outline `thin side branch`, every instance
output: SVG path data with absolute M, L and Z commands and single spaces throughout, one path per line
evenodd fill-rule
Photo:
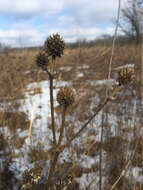
M 76 133 L 75 134 L 71 139 L 71 140 L 68 141 L 67 144 L 62 147 L 62 150 L 70 145 L 74 139 L 78 137 L 81 133 L 94 118 L 102 109 L 109 101 L 114 100 L 116 94 L 120 88 L 120 86 L 119 86 L 115 87 L 115 88 L 110 96 L 104 100 L 104 102 L 100 104 L 97 108 L 97 109 L 93 115 L 94 116 L 91 116 L 87 122 L 82 126 L 80 130 Z

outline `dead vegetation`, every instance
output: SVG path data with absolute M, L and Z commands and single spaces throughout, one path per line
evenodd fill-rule
M 136 153 L 132 159 L 129 169 L 139 167 L 143 170 L 142 141 L 141 133 L 142 127 L 142 119 L 140 108 L 140 95 L 139 86 L 140 82 L 137 74 L 135 84 L 127 90 L 123 87 L 117 95 L 118 98 L 109 105 L 104 112 L 103 123 L 98 123 L 95 119 L 85 131 L 88 137 L 83 135 L 76 141 L 68 147 L 66 151 L 61 154 L 56 168 L 54 177 L 52 179 L 53 189 L 98 189 L 98 183 L 99 159 L 99 154 L 101 147 L 105 154 L 103 170 L 103 177 L 106 177 L 102 188 L 106 190 L 110 189 L 126 166 L 127 162 L 130 158 L 130 155 L 137 145 Z M 1 105 L 0 122 L 0 130 L 1 136 L 0 145 L 1 153 L 0 155 L 1 159 L 7 157 L 5 148 L 10 146 L 9 159 L 3 163 L 4 168 L 1 168 L 0 181 L 0 190 L 14 188 L 14 184 L 16 179 L 15 174 L 11 171 L 7 175 L 11 165 L 16 157 L 15 149 L 22 149 L 25 145 L 28 134 L 23 137 L 17 137 L 21 131 L 28 131 L 30 124 L 28 116 L 25 112 L 20 111 L 20 104 L 17 100 L 26 99 L 27 85 L 33 82 L 39 82 L 47 79 L 47 74 L 38 69 L 35 63 L 35 58 L 39 50 L 32 51 L 28 50 L 24 50 L 17 52 L 11 52 L 0 54 L 0 101 Z M 76 125 L 76 130 L 89 118 L 97 107 L 98 103 L 104 96 L 104 89 L 106 85 L 101 86 L 95 81 L 107 79 L 108 73 L 109 62 L 111 51 L 111 47 L 101 46 L 90 48 L 66 49 L 61 59 L 57 58 L 55 65 L 55 71 L 59 70 L 61 74 L 56 73 L 57 80 L 65 81 L 71 83 L 77 94 L 76 102 L 68 111 L 67 117 L 71 120 L 65 122 L 65 128 L 66 140 L 75 133 L 74 128 Z M 127 64 L 135 64 L 136 73 L 139 73 L 140 65 L 140 54 L 139 47 L 126 45 L 128 46 L 116 47 L 113 59 L 112 77 L 113 77 L 117 67 Z M 47 162 L 54 158 L 50 149 L 45 150 L 44 146 L 39 146 L 33 141 L 33 146 L 31 150 L 31 159 L 33 163 L 37 163 L 42 167 L 43 177 L 38 184 L 38 188 L 46 189 L 48 170 Z M 129 179 L 128 174 L 120 180 L 115 189 L 132 190 L 137 189 L 142 190 L 142 183 L 138 181 Z M 136 118 L 138 118 L 132 129 L 129 121 L 132 121 L 134 102 L 130 103 L 134 100 L 134 94 L 129 92 L 136 91 L 137 103 Z M 101 125 L 104 125 L 104 141 L 102 145 L 99 140 L 94 140 L 99 134 Z M 94 163 L 89 166 L 82 166 L 87 155 L 89 159 L 94 159 Z M 28 92 L 32 96 L 36 94 L 42 94 L 42 89 L 35 88 Z M 113 125 L 111 121 L 110 114 L 114 114 L 117 119 L 118 125 Z M 87 183 L 83 184 L 79 181 L 85 174 Z M 22 181 L 17 181 L 17 189 L 22 189 Z M 59 115 L 63 112 L 60 108 L 55 109 Z M 5 132 L 5 126 L 9 129 L 11 136 Z M 29 188 L 35 190 L 37 187 L 35 185 Z M 68 161 L 63 154 L 68 154 Z M 61 121 L 57 119 L 56 126 Z M 69 116 L 73 114 L 75 117 L 74 119 Z M 44 135 L 47 139 L 48 134 Z M 10 176 L 6 179 L 4 176 Z M 21 152 L 20 157 L 24 154 Z M 46 172 L 44 169 L 46 165 Z

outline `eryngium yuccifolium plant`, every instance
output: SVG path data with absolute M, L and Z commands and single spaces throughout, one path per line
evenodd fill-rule
M 62 55 L 65 48 L 65 44 L 63 40 L 58 33 L 57 34 L 53 34 L 53 36 L 48 37 L 46 40 L 44 45 L 45 51 L 50 57 L 51 55 L 53 60 L 54 59 L 57 57 L 61 57 L 61 55 Z
M 39 67 L 43 67 L 42 68 L 47 66 L 49 61 L 48 58 L 48 56 L 44 53 L 39 53 L 36 58 L 36 62 Z
M 135 67 L 127 67 L 125 68 L 124 68 L 119 71 L 119 75 L 118 79 L 120 87 L 122 85 L 127 85 L 133 81 L 135 75 L 134 68 Z
M 72 88 L 65 86 L 66 87 L 62 87 L 58 93 L 57 96 L 57 100 L 60 105 L 63 106 L 67 107 L 73 104 L 75 99 L 74 93 L 72 89 Z

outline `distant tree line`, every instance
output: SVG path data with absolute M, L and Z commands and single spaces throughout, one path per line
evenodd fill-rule
M 111 46 L 113 41 L 114 36 L 112 35 L 105 34 L 100 36 L 95 39 L 91 40 L 87 40 L 86 38 L 82 39 L 79 39 L 75 42 L 66 43 L 66 48 L 71 49 L 82 47 L 88 48 L 98 46 Z M 40 46 L 34 47 L 30 47 L 12 48 L 9 46 L 5 46 L 1 44 L 0 45 L 0 52 L 15 51 L 19 51 L 23 49 L 27 49 L 31 51 L 40 50 L 42 50 L 42 47 Z M 122 45 L 131 44 L 136 44 L 136 41 L 134 39 L 127 35 L 118 35 L 116 40 L 116 44 L 122 46 Z
M 113 41 L 114 36 L 113 35 L 109 35 L 105 34 L 106 35 L 102 35 L 97 38 L 93 40 L 87 41 L 89 40 L 84 39 L 80 40 L 75 41 L 77 42 L 66 43 L 67 48 L 71 48 L 84 47 L 88 47 L 101 46 L 99 45 L 104 46 L 111 46 Z M 131 37 L 127 35 L 118 35 L 116 40 L 116 44 L 119 45 L 132 44 L 136 44 L 136 42 L 133 38 L 129 38 Z

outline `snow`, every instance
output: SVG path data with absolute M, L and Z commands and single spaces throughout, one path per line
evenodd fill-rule
M 103 79 L 103 80 L 89 81 L 88 82 L 90 85 L 95 86 L 107 86 L 108 88 L 112 88 L 112 86 L 118 84 L 116 80 L 114 79 Z
M 132 168 L 132 174 L 136 182 L 138 182 L 143 183 L 143 177 L 142 172 L 142 168 L 137 167 L 133 167 L 135 168 Z
M 127 65 L 120 66 L 114 69 L 118 71 L 119 70 L 125 68 L 131 67 L 135 67 L 135 65 L 133 64 L 125 64 Z
M 34 147 L 38 147 L 38 143 L 44 146 L 44 150 L 47 150 L 51 147 L 49 142 L 52 138 L 52 131 L 48 127 L 49 123 L 51 122 L 50 117 L 50 102 L 49 85 L 49 81 L 42 81 L 36 84 L 36 82 L 29 84 L 25 90 L 25 94 L 26 98 L 23 100 L 19 100 L 22 106 L 21 106 L 19 111 L 23 111 L 28 114 L 29 119 L 32 123 L 32 142 Z M 27 166 L 28 168 L 32 167 L 30 160 L 31 156 L 30 155 L 30 140 L 28 136 L 28 130 L 21 131 L 21 129 L 17 129 L 17 134 L 19 134 L 19 137 L 28 137 L 25 139 L 25 143 L 21 149 L 21 150 L 16 149 L 15 152 L 17 155 L 23 151 L 24 157 L 21 156 L 13 159 L 14 163 L 10 166 L 13 170 L 18 169 L 20 173 L 16 174 L 18 179 Z M 93 127 L 94 129 L 98 129 L 98 133 L 95 137 L 95 140 L 99 141 L 101 137 L 101 130 L 102 110 L 93 120 L 90 126 L 86 127 Z M 103 79 L 105 80 L 91 81 L 87 81 L 92 85 L 97 86 L 101 86 L 105 85 L 111 87 L 117 83 L 115 79 Z M 90 168 L 94 163 L 99 161 L 99 157 L 90 158 L 89 156 L 83 155 L 81 163 L 82 166 Z M 54 81 L 54 106 L 58 105 L 56 98 L 57 93 L 60 87 L 67 85 L 72 85 L 71 82 L 62 81 L 58 82 Z M 116 126 L 118 122 L 116 115 L 110 113 L 108 115 L 108 119 L 111 131 L 114 136 Z M 140 168 L 135 167 L 137 168 L 133 168 L 132 172 L 135 179 L 140 182 L 143 182 L 143 177 L 140 173 Z M 95 95 L 92 99 L 92 102 L 90 106 L 89 110 L 98 105 L 100 101 L 99 95 L 96 92 Z M 36 94 L 30 95 L 28 91 L 35 88 L 41 88 L 42 94 Z M 96 177 L 96 181 L 100 180 L 99 179 L 98 175 L 94 173 L 88 174 L 89 179 L 88 183 Z M 77 121 L 75 125 L 75 132 L 79 131 L 79 126 L 83 126 L 83 122 Z M 87 175 L 84 174 L 80 179 L 76 179 L 82 184 L 86 181 Z M 11 135 L 8 127 L 3 127 L 1 128 L 7 136 Z M 67 150 L 65 149 L 63 153 L 64 159 L 68 161 L 68 157 L 69 155 Z M 126 67 L 134 67 L 134 64 L 129 64 L 124 66 L 116 68 L 119 69 Z M 87 133 L 83 132 L 81 136 L 83 141 L 87 137 Z M 74 144 L 78 144 L 82 142 L 78 137 L 74 142 Z M 55 112 L 55 117 L 57 122 L 61 122 L 60 121 L 56 113 Z M 72 121 L 74 116 L 68 116 L 67 120 L 68 119 Z M 84 73 L 78 73 L 78 77 L 82 77 Z M 132 120 L 128 120 L 128 124 L 131 125 Z M 122 122 L 125 126 L 126 123 L 124 119 Z M 25 162 L 29 160 L 28 165 L 25 165 Z M 56 137 L 58 138 L 59 133 L 56 133 Z M 27 153 L 28 157 L 26 158 L 25 150 Z M 77 159 L 75 155 L 71 155 L 76 159 Z M 87 68 L 86 64 L 85 66 L 81 68 Z M 36 119 L 38 115 L 41 118 Z M 69 70 L 72 68 L 66 68 Z

